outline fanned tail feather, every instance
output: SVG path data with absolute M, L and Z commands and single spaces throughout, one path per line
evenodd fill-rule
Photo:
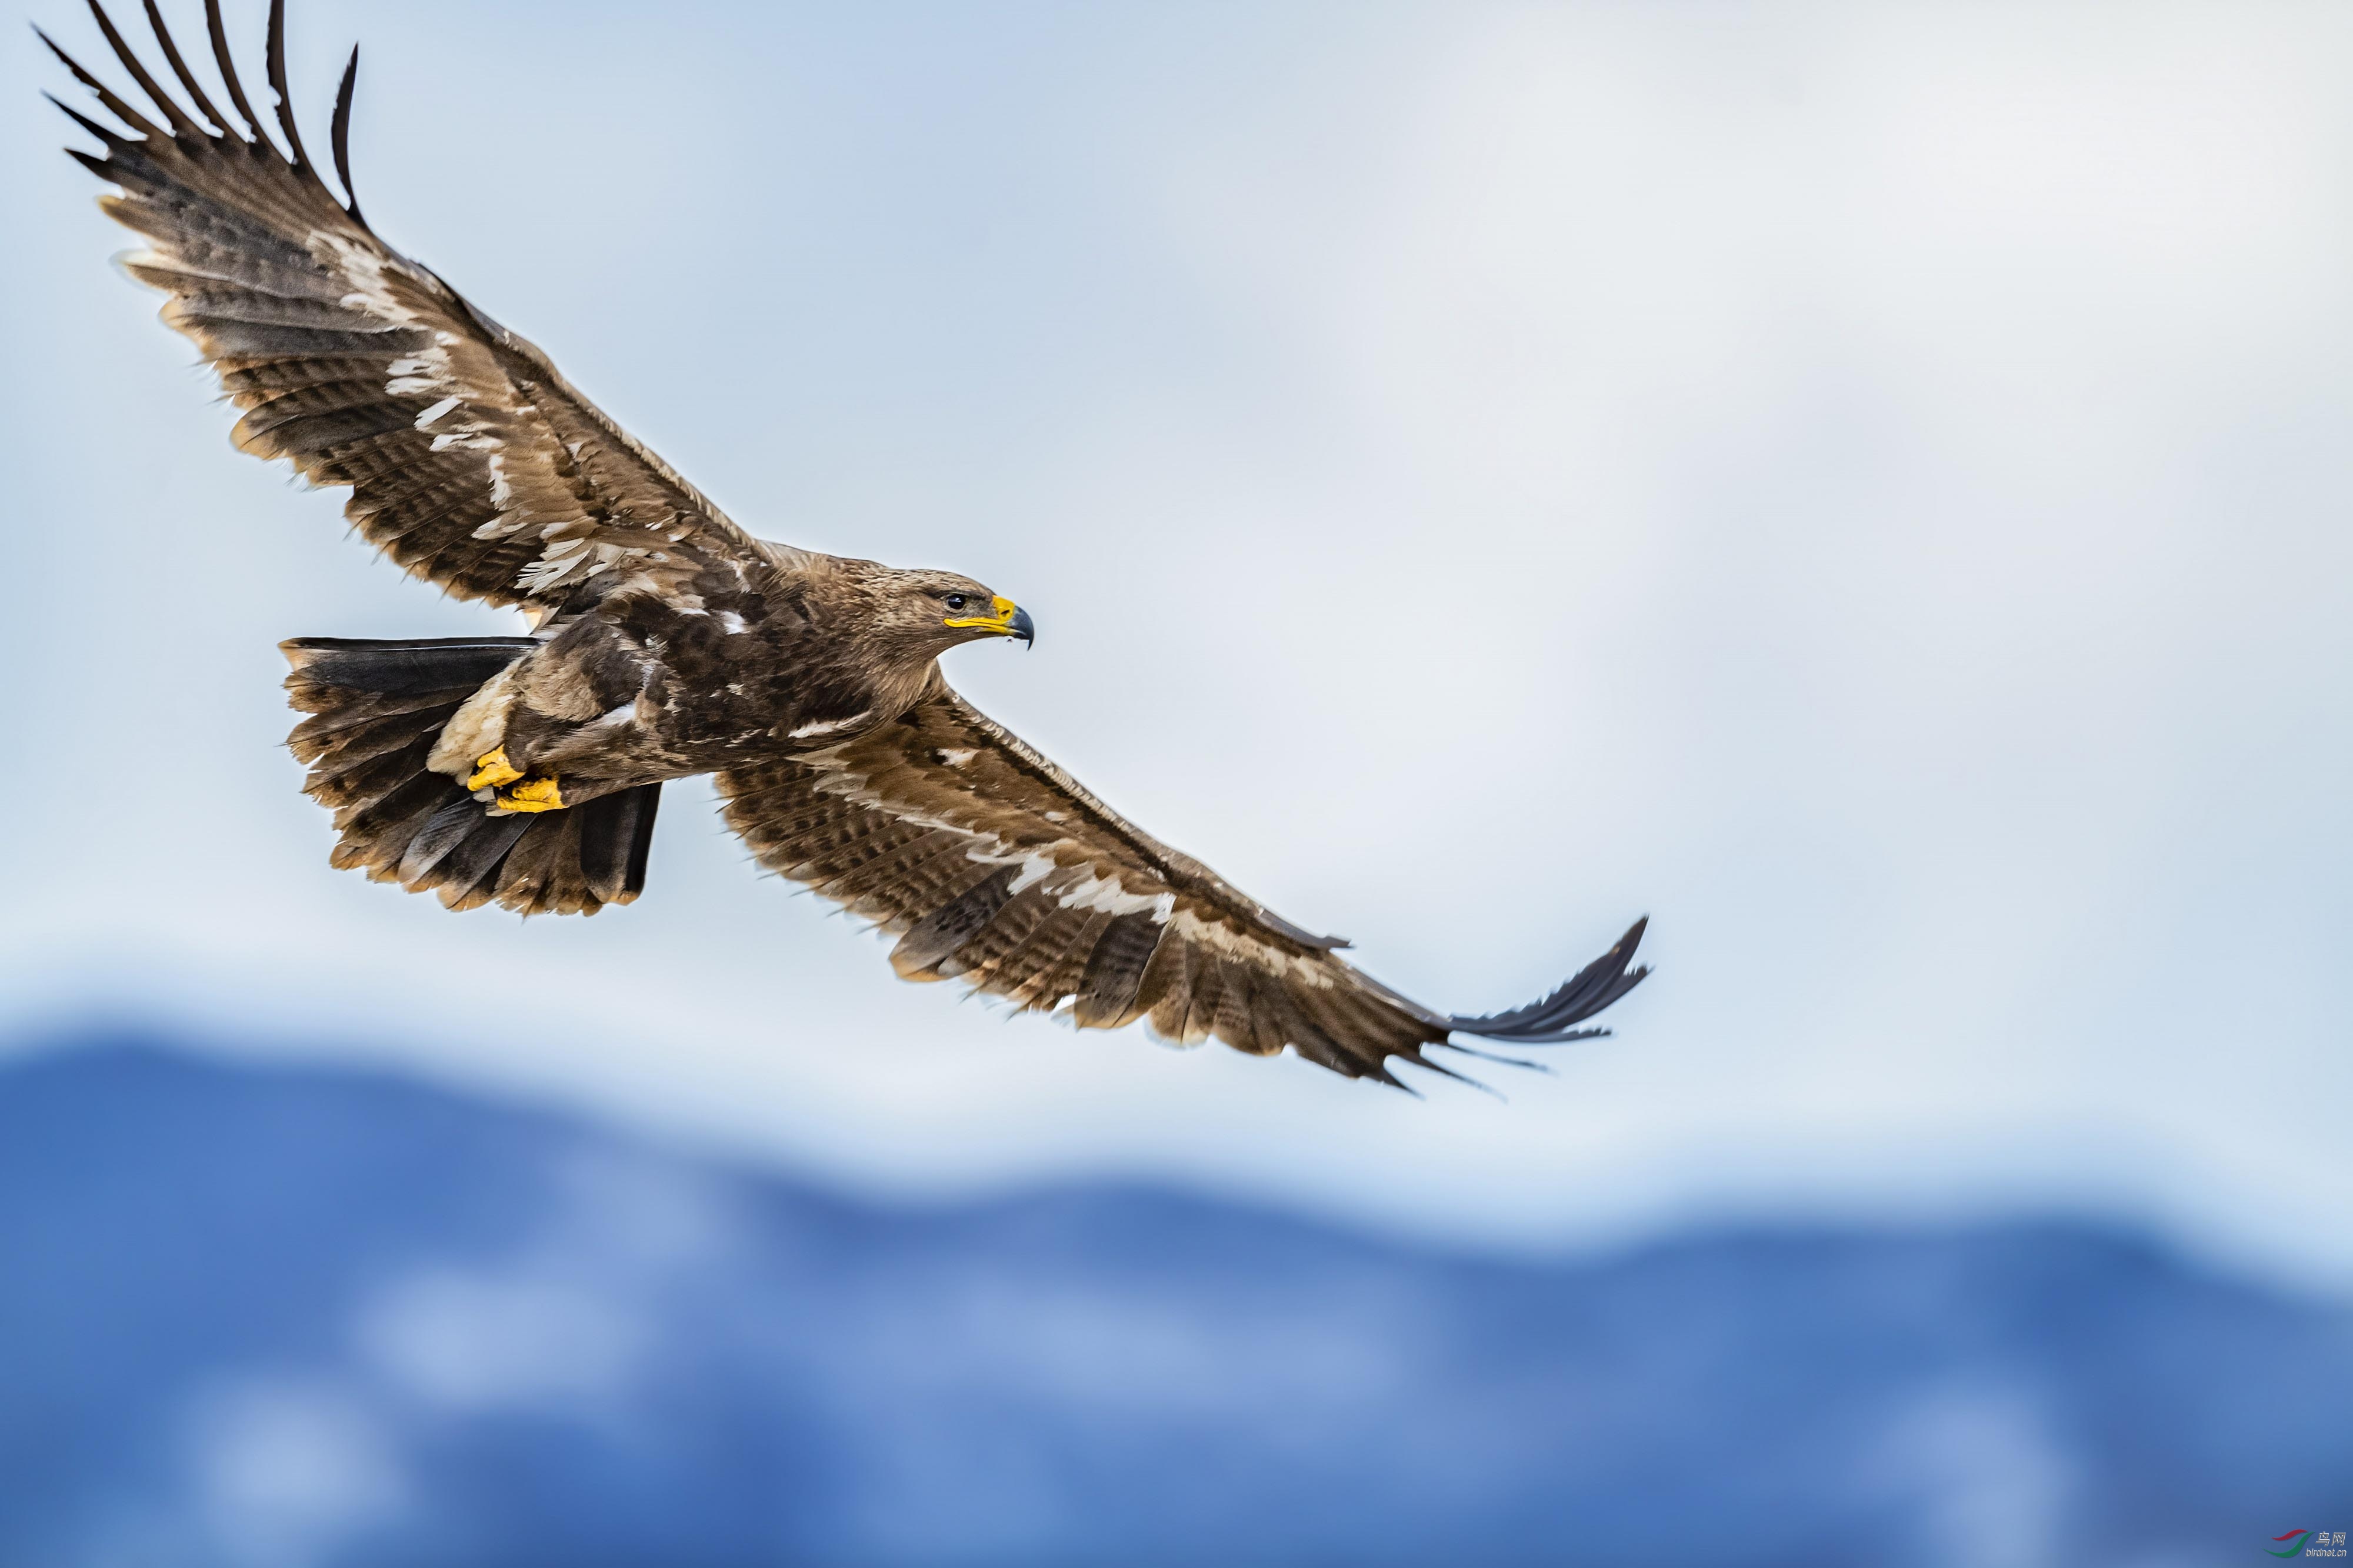
M 289 737 L 290 749 L 311 769 L 304 791 L 333 812 L 339 838 L 330 862 L 416 891 L 434 890 L 448 909 L 469 910 L 494 900 L 521 913 L 595 913 L 606 904 L 631 902 L 643 889 L 660 785 L 649 784 L 599 797 L 569 810 L 534 815 L 492 816 L 452 777 L 428 770 L 426 763 L 444 725 L 476 689 L 536 645 L 529 638 L 488 637 L 390 641 L 296 637 L 280 645 L 293 668 L 286 683 L 292 706 L 308 714 Z

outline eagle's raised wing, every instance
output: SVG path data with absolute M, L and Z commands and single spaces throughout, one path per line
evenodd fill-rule
M 100 203 L 151 244 L 123 261 L 132 276 L 170 294 L 163 319 L 196 343 L 244 415 L 234 431 L 237 446 L 262 458 L 287 458 L 314 483 L 353 487 L 346 514 L 361 533 L 405 568 L 460 597 L 548 608 L 601 573 L 674 584 L 714 569 L 744 582 L 770 565 L 770 552 L 567 384 L 540 351 L 477 310 L 436 275 L 383 243 L 362 218 L 356 201 L 338 202 L 306 155 L 286 94 L 282 0 L 271 3 L 267 62 L 286 153 L 260 128 L 229 56 L 217 0 L 206 0 L 214 58 L 243 131 L 235 130 L 198 84 L 150 0 L 145 8 L 163 56 L 186 94 L 185 106 L 159 86 L 94 0 L 90 3 L 110 47 L 168 125 L 156 125 L 46 39 L 129 133 L 65 109 L 106 151 L 71 154 L 121 191 Z M 332 142 L 337 172 L 348 192 L 347 130 L 357 50 L 335 102 Z
M 1630 990 L 1649 971 L 1630 966 L 1644 924 L 1545 1000 L 1508 1014 L 1475 1018 L 1440 1015 L 1389 990 L 1335 956 L 1336 942 L 1292 926 L 1187 856 L 1160 844 L 1119 816 L 1053 763 L 942 684 L 900 720 L 830 748 L 720 774 L 728 819 L 765 866 L 841 903 L 898 938 L 891 961 L 904 978 L 955 978 L 1027 1010 L 1067 1013 L 1077 1026 L 1113 1028 L 1146 1017 L 1163 1039 L 1191 1045 L 1212 1036 L 1242 1051 L 1272 1056 L 1287 1047 L 1335 1071 L 1395 1084 L 1389 1057 L 1435 1068 L 1423 1052 L 1460 1033 L 1532 1046 L 1606 1033 L 1577 1026 Z

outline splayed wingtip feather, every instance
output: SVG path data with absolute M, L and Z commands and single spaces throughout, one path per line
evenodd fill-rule
M 278 121 L 287 140 L 291 163 L 298 174 L 307 175 L 316 183 L 316 174 L 307 156 L 291 104 L 285 63 L 285 0 L 270 0 L 266 47 L 266 74 L 275 98 Z
M 1651 972 L 1647 965 L 1629 967 L 1647 926 L 1647 915 L 1637 921 L 1607 952 L 1584 967 L 1550 994 L 1523 1007 L 1480 1016 L 1455 1016 L 1446 1021 L 1452 1031 L 1523 1045 L 1552 1044 L 1595 1037 L 1595 1031 L 1571 1028 L 1617 1002 Z
M 86 0 L 87 5 L 115 56 L 155 107 L 171 121 L 176 132 L 200 141 L 206 133 L 169 94 L 165 93 L 127 44 L 98 0 Z
M 262 130 L 259 118 L 252 108 L 236 69 L 228 44 L 218 0 L 206 0 L 207 29 L 215 53 L 215 58 L 232 104 L 244 121 L 246 132 L 254 147 L 276 155 L 278 151 Z
M 359 56 L 359 47 L 355 42 L 338 89 L 331 122 L 331 150 L 336 172 L 346 195 L 345 210 L 354 222 L 365 227 L 365 221 L 362 216 L 350 167 L 348 143 L 350 121 Z
M 145 11 L 153 31 L 168 64 L 187 93 L 194 106 L 220 136 L 226 136 L 231 133 L 227 121 L 198 83 L 177 47 L 163 18 L 156 0 L 143 0 Z

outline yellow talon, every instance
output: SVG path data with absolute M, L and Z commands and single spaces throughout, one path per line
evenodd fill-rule
M 469 791 L 507 784 L 525 776 L 510 763 L 501 747 L 478 759 L 477 771 L 467 780 L 464 787 Z
M 498 791 L 496 804 L 509 812 L 537 812 L 565 809 L 565 805 L 560 795 L 557 778 L 553 777 L 536 777 Z

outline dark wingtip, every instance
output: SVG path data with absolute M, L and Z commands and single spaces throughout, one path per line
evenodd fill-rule
M 108 111 L 114 115 L 138 137 L 169 141 L 167 134 L 110 89 L 42 29 L 35 25 L 36 35 L 77 80 L 90 90 Z
M 1549 1064 L 1529 1058 L 1509 1056 L 1473 1047 L 1451 1038 L 1435 1043 L 1435 1048 L 1443 1048 L 1483 1061 L 1551 1076 L 1556 1076 Z M 1591 1033 L 1597 1037 L 1609 1034 L 1607 1029 L 1597 1029 Z
M 127 44 L 99 0 L 86 0 L 89 9 L 110 48 L 146 97 L 173 126 L 174 133 L 201 141 L 205 132 L 168 93 L 163 89 Z
M 1576 1027 L 1623 997 L 1651 972 L 1649 966 L 1630 963 L 1647 928 L 1648 915 L 1637 920 L 1613 946 L 1546 997 L 1520 1008 L 1482 1016 L 1456 1016 L 1446 1020 L 1449 1029 L 1480 1037 L 1521 1045 L 1554 1044 L 1607 1035 L 1607 1029 Z
M 331 124 L 331 149 L 336 173 L 345 193 L 345 210 L 353 220 L 364 226 L 350 170 L 348 142 L 350 121 L 360 48 L 354 44 L 337 92 Z
M 37 24 L 29 24 L 36 36 L 78 80 L 95 90 L 100 85 L 66 50 Z
M 90 134 L 98 138 L 108 146 L 110 156 L 114 150 L 129 145 L 124 139 L 105 126 L 79 111 L 45 89 L 41 96 Z M 69 147 L 69 152 L 79 157 L 88 156 Z M 101 159 L 98 162 L 102 165 L 107 160 Z
M 244 122 L 246 132 L 256 145 L 276 152 L 263 131 L 241 83 L 229 48 L 220 7 L 220 0 L 206 0 L 207 32 L 215 55 L 215 62 L 232 104 Z
M 266 75 L 276 100 L 277 119 L 288 143 L 290 161 L 297 173 L 317 179 L 303 146 L 290 100 L 285 59 L 285 0 L 270 0 L 265 60 Z
M 1508 1097 L 1493 1086 L 1479 1079 L 1456 1071 L 1430 1059 L 1426 1054 L 1417 1053 L 1401 1058 L 1413 1066 L 1484 1093 L 1500 1101 L 1508 1103 Z M 1409 1087 L 1400 1082 L 1399 1087 Z
M 195 108 L 221 136 L 230 135 L 228 123 L 203 89 L 187 65 L 163 18 L 156 0 L 144 0 L 144 7 L 151 27 L 168 64 L 189 96 Z

